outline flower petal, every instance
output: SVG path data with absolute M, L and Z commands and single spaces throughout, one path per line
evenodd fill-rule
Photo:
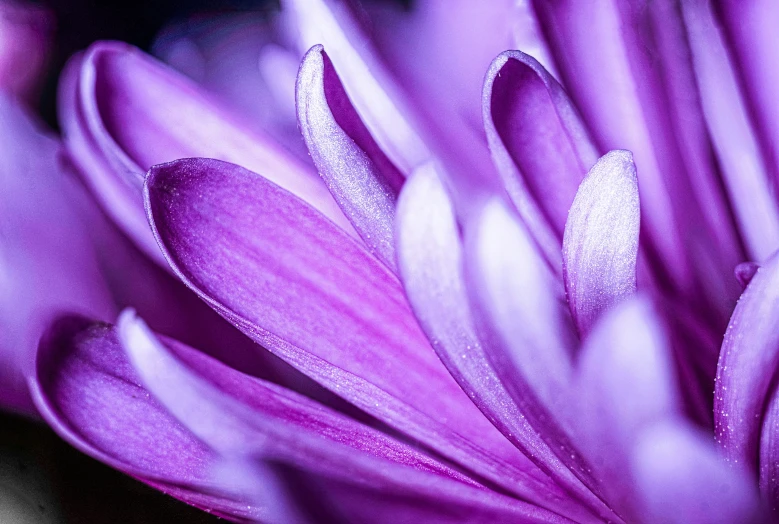
M 524 481 L 530 482 L 525 473 L 488 451 L 496 442 L 497 431 L 479 412 L 446 371 L 418 327 L 397 280 L 378 260 L 314 209 L 262 177 L 237 166 L 215 160 L 186 159 L 154 167 L 147 177 L 146 194 L 150 222 L 163 250 L 177 275 L 212 307 L 250 337 L 338 395 L 391 426 L 437 450 L 441 454 L 509 489 L 521 489 Z
M 573 318 L 581 335 L 586 336 L 601 314 L 618 302 L 635 293 L 640 215 L 639 198 L 635 166 L 630 151 L 612 151 L 601 158 L 591 169 L 581 184 L 570 209 L 563 240 L 563 272 L 568 301 Z
M 452 206 L 447 193 L 433 167 L 419 168 L 405 184 L 399 204 L 397 221 L 398 255 L 400 272 L 408 298 L 421 325 L 447 369 L 479 408 L 506 437 L 560 485 L 590 506 L 609 513 L 599 500 L 564 466 L 539 435 L 528 423 L 502 384 L 488 360 L 474 327 L 462 274 L 462 247 Z M 558 506 L 558 511 L 577 521 L 586 521 L 595 517 L 575 504 L 565 508 Z M 556 484 L 544 488 L 546 493 L 536 494 L 531 500 L 540 505 L 548 505 L 547 496 L 561 496 L 560 501 L 569 498 L 568 494 L 557 495 L 560 489 Z
M 145 172 L 151 165 L 183 157 L 198 156 L 217 158 L 237 162 L 247 166 L 302 198 L 347 230 L 351 228 L 324 186 L 309 167 L 288 154 L 272 139 L 251 131 L 237 118 L 214 103 L 190 80 L 167 68 L 131 46 L 114 42 L 97 42 L 82 57 L 71 62 L 60 86 L 60 120 L 71 156 L 108 213 L 150 256 L 162 260 L 143 216 L 142 187 Z
M 702 107 L 722 169 L 722 173 L 741 232 L 751 258 L 760 261 L 767 259 L 779 246 L 779 209 L 772 195 L 767 167 L 761 154 L 760 145 L 750 122 L 747 104 L 739 89 L 737 71 L 729 56 L 720 32 L 720 28 L 712 13 L 713 4 L 705 0 L 695 0 L 681 3 L 701 98 Z M 750 6 L 740 5 L 740 11 L 754 5 L 750 2 Z
M 711 154 L 711 145 L 702 115 L 683 25 L 673 0 L 642 2 L 636 5 L 610 0 L 591 5 L 579 2 L 534 2 L 560 71 L 563 83 L 588 124 L 596 143 L 602 150 L 625 149 L 633 152 L 638 167 L 642 206 L 642 221 L 651 257 L 661 260 L 652 266 L 709 316 L 713 329 L 722 329 L 738 294 L 737 286 L 721 277 L 744 259 L 729 208 L 721 186 L 718 168 Z
M 493 60 L 486 75 L 483 92 L 483 114 L 485 128 L 493 157 L 507 190 L 522 218 L 556 270 L 560 267 L 559 247 L 568 211 L 580 182 L 599 156 L 576 110 L 559 84 L 535 59 L 519 51 L 506 51 Z M 544 218 L 535 217 L 540 210 Z
M 643 299 L 631 298 L 606 313 L 596 325 L 582 348 L 576 387 L 576 396 L 579 416 L 575 419 L 576 441 L 585 457 L 593 464 L 610 504 L 629 521 L 637 520 L 635 498 L 635 486 L 627 472 L 630 468 L 630 459 L 637 438 L 646 427 L 679 414 L 679 398 L 676 390 L 671 354 L 657 315 Z
M 777 42 L 775 29 L 779 23 L 779 5 L 769 0 L 756 0 L 746 3 L 727 0 L 714 4 L 719 13 L 719 20 L 738 66 L 742 87 L 746 94 L 751 116 L 755 122 L 766 163 L 775 184 L 779 177 L 779 103 L 775 93 L 779 87 L 779 65 L 777 61 Z
M 116 333 L 110 326 L 89 321 L 78 317 L 63 317 L 54 323 L 41 341 L 34 374 L 28 380 L 32 396 L 42 416 L 60 436 L 82 452 L 194 505 L 213 510 L 217 515 L 237 517 L 257 517 L 257 509 L 247 509 L 246 505 L 211 482 L 210 467 L 216 456 L 169 415 L 165 408 L 141 387 L 134 371 L 125 356 Z
M 548 267 L 537 253 L 529 235 L 504 203 L 496 198 L 484 204 L 482 212 L 466 225 L 465 263 L 466 283 L 473 307 L 472 312 L 484 350 L 497 375 L 527 421 L 564 463 L 591 489 L 596 488 L 590 469 L 566 435 L 564 426 L 570 419 L 573 400 L 568 397 L 572 376 L 572 354 L 577 341 L 564 301 L 562 289 L 558 288 Z
M 286 462 L 311 473 L 329 478 L 337 483 L 352 484 L 360 489 L 376 490 L 391 498 L 418 498 L 429 503 L 433 501 L 464 504 L 471 511 L 504 511 L 509 514 L 512 507 L 523 508 L 521 503 L 512 504 L 508 498 L 493 495 L 475 482 L 417 451 L 378 432 L 272 386 L 240 376 L 228 368 L 214 369 L 212 362 L 198 354 L 175 345 L 163 346 L 132 312 L 126 312 L 119 320 L 119 333 L 124 346 L 144 382 L 166 407 L 201 439 L 224 455 Z M 538 521 L 556 520 L 551 514 Z M 537 515 L 544 516 L 545 512 L 536 510 Z
M 429 158 L 429 152 L 414 127 L 407 119 L 412 114 L 401 91 L 375 53 L 347 3 L 330 0 L 286 0 L 284 3 L 294 15 L 299 31 L 300 45 L 304 50 L 321 43 L 333 62 L 349 99 L 376 143 L 401 173 L 407 174 Z
M 32 364 L 39 339 L 51 317 L 65 311 L 73 311 L 107 320 L 116 314 L 116 309 L 103 275 L 84 214 L 91 204 L 83 189 L 61 170 L 56 158 L 60 143 L 40 130 L 32 117 L 15 102 L 0 94 L 0 290 L 0 407 L 36 416 L 25 382 L 25 374 Z
M 298 116 L 302 133 L 315 164 L 331 193 L 366 244 L 388 266 L 395 271 L 395 262 L 393 225 L 397 195 L 404 178 L 378 147 L 348 99 L 339 78 L 322 46 L 314 46 L 305 56 L 300 68 L 296 89 Z
M 764 499 L 767 503 L 768 508 L 776 518 L 779 513 L 779 406 L 779 395 L 774 387 L 767 405 L 761 427 L 759 458 L 759 486 Z
M 718 363 L 714 403 L 715 431 L 716 438 L 728 460 L 757 471 L 757 465 L 761 423 L 774 379 L 774 372 L 779 364 L 779 331 L 775 328 L 779 317 L 779 255 L 775 255 L 759 268 L 735 308 L 723 342 Z
M 742 470 L 725 465 L 711 444 L 709 436 L 702 435 L 680 422 L 657 425 L 644 433 L 636 448 L 633 460 L 639 495 L 643 500 L 647 521 L 662 524 L 685 524 L 695 522 L 718 524 L 742 523 L 755 524 L 766 521 L 760 510 L 759 500 L 751 480 Z

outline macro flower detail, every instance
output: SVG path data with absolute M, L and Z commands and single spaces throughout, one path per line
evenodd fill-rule
M 275 17 L 255 23 L 215 19 L 195 29 L 182 22 L 164 31 L 154 48 L 171 66 L 121 42 L 98 42 L 69 60 L 60 80 L 58 107 L 62 140 L 39 131 L 13 99 L 0 100 L 0 122 L 11 138 L 1 180 L 9 202 L 0 225 L 2 276 L 17 284 L 6 293 L 1 319 L 12 327 L 2 338 L 2 406 L 42 418 L 74 448 L 177 499 L 234 522 L 301 522 L 755 523 L 776 521 L 779 496 L 779 403 L 774 380 L 779 361 L 779 213 L 772 189 L 776 172 L 775 51 L 768 43 L 779 9 L 760 1 L 742 9 L 734 2 L 496 2 L 476 11 L 465 2 L 421 1 L 408 11 L 332 0 L 289 0 Z M 223 42 L 236 61 L 223 63 L 213 41 Z M 18 170 L 28 170 L 35 184 L 19 184 Z M 231 70 L 240 86 L 221 81 Z M 57 226 L 63 235 L 35 235 Z

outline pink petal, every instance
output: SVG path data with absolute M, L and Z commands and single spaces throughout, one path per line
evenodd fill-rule
M 570 209 L 563 240 L 563 272 L 568 301 L 573 318 L 581 335 L 586 336 L 602 313 L 636 291 L 636 270 L 640 217 L 639 198 L 635 166 L 630 151 L 613 151 L 603 156 L 591 169 L 581 184 Z
M 315 46 L 304 57 L 297 80 L 297 105 L 301 131 L 316 166 L 334 198 L 367 245 L 387 266 L 394 270 L 395 264 L 393 225 L 397 195 L 404 178 L 378 147 L 348 99 L 338 76 L 321 46 Z
M 216 160 L 187 159 L 155 167 L 148 174 L 146 194 L 150 222 L 164 252 L 177 275 L 218 312 L 259 343 L 335 393 L 384 422 L 510 490 L 530 481 L 524 471 L 491 455 L 498 431 L 484 418 L 448 374 L 419 329 L 396 278 L 365 249 L 310 206 L 260 176 L 239 167 Z

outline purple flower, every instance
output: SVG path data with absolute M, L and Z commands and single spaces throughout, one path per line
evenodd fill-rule
M 778 364 L 779 211 L 771 190 L 779 169 L 775 30 L 779 8 L 764 2 L 601 2 L 425 2 L 406 14 L 374 6 L 357 11 L 336 0 L 290 0 L 279 18 L 220 30 L 218 22 L 182 24 L 166 32 L 154 48 L 192 79 L 122 43 L 100 42 L 71 60 L 61 80 L 59 105 L 64 147 L 62 166 L 35 171 L 78 174 L 103 209 L 86 211 L 88 226 L 73 223 L 53 204 L 92 209 L 45 184 L 49 204 L 25 186 L 11 199 L 41 204 L 16 217 L 25 227 L 45 219 L 76 239 L 62 243 L 24 232 L 12 246 L 37 264 L 9 264 L 32 291 L 17 294 L 42 313 L 3 313 L 25 331 L 4 349 L 42 417 L 74 447 L 183 501 L 237 522 L 764 522 L 776 515 L 779 413 L 774 374 Z M 43 279 L 74 284 L 54 302 Z M 51 253 L 72 253 L 73 267 L 51 267 Z M 26 399 L 17 386 L 7 403 L 20 409 Z M 293 98 L 289 62 L 301 58 Z M 311 158 L 301 156 L 293 115 Z M 246 38 L 260 57 L 256 70 Z

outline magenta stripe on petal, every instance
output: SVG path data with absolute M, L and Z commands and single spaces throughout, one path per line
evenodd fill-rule
M 636 270 L 640 217 L 639 198 L 635 164 L 629 151 L 612 151 L 601 158 L 590 170 L 578 189 L 567 219 L 563 241 L 563 273 L 568 301 L 573 318 L 581 335 L 586 336 L 601 314 L 616 303 L 633 294 L 636 289 Z

